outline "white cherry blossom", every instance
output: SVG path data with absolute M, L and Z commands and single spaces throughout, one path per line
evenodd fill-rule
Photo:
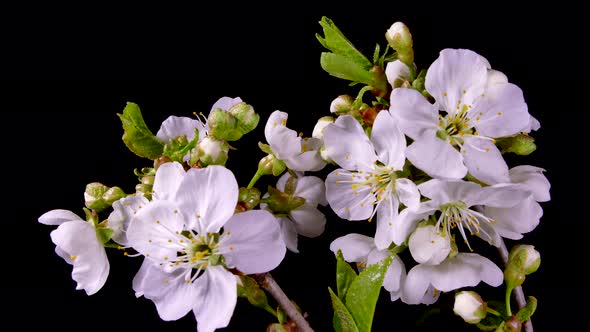
M 415 141 L 407 148 L 407 157 L 414 165 L 433 177 L 444 179 L 461 179 L 468 173 L 484 183 L 508 182 L 508 168 L 500 152 L 494 143 L 494 138 L 514 135 L 530 126 L 531 120 L 522 92 L 516 85 L 507 82 L 502 74 L 496 71 L 491 71 L 488 60 L 472 51 L 461 49 L 444 49 L 428 70 L 425 81 L 426 89 L 437 102 L 432 105 L 418 90 L 399 88 L 392 91 L 390 101 L 392 115 L 398 119 L 402 131 Z M 439 110 L 445 113 L 439 115 Z
M 400 203 L 411 209 L 416 208 L 419 203 L 420 195 L 415 184 L 407 178 L 402 178 L 397 172 L 402 171 L 405 161 L 405 154 L 406 144 L 405 137 L 388 111 L 382 111 L 377 114 L 372 130 L 371 138 L 367 137 L 358 121 L 351 116 L 340 116 L 335 123 L 325 128 L 324 141 L 327 153 L 341 168 L 330 173 L 326 179 L 327 198 L 332 208 L 339 217 L 350 220 L 372 219 L 377 213 L 377 228 L 375 238 L 376 244 L 379 249 L 385 249 L 391 244 L 393 235 L 393 226 L 397 219 Z

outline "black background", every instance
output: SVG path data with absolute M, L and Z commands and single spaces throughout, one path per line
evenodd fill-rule
M 56 255 L 49 234 L 53 227 L 37 224 L 38 216 L 57 207 L 82 213 L 84 186 L 94 180 L 132 192 L 136 181 L 133 169 L 151 165 L 127 151 L 121 140 L 122 130 L 117 115 L 128 101 L 139 103 L 149 127 L 155 132 L 167 115 L 190 116 L 194 111 L 206 113 L 220 96 L 239 96 L 262 114 L 260 127 L 235 144 L 228 164 L 242 186 L 248 183 L 262 154 L 255 144 L 264 140 L 263 127 L 267 116 L 276 109 L 290 113 L 289 126 L 309 136 L 317 118 L 329 114 L 329 103 L 340 94 L 357 92 L 345 82 L 325 74 L 318 63 L 322 48 L 313 35 L 321 30 L 318 22 L 323 14 L 330 17 L 360 50 L 371 56 L 375 43 L 385 44 L 384 33 L 394 21 L 404 21 L 412 31 L 418 68 L 427 68 L 442 48 L 467 48 L 476 51 L 523 89 L 530 113 L 540 120 L 542 128 L 535 136 L 539 149 L 529 157 L 509 158 L 510 165 L 529 164 L 545 168 L 552 185 L 552 201 L 544 204 L 545 214 L 540 225 L 523 240 L 536 246 L 543 258 L 540 270 L 526 279 L 525 292 L 538 297 L 539 307 L 533 319 L 537 331 L 546 331 L 555 326 L 572 327 L 584 322 L 574 314 L 581 308 L 573 302 L 585 295 L 583 246 L 585 206 L 575 201 L 576 190 L 584 187 L 586 167 L 576 156 L 587 154 L 587 138 L 583 138 L 586 108 L 575 99 L 584 100 L 583 88 L 575 80 L 583 63 L 575 63 L 577 26 L 568 24 L 577 9 L 564 6 L 517 8 L 512 4 L 494 4 L 483 10 L 474 5 L 431 8 L 424 4 L 409 5 L 368 3 L 351 6 L 305 6 L 285 3 L 258 7 L 218 3 L 199 8 L 143 7 L 134 8 L 87 6 L 5 8 L 2 12 L 2 126 L 5 151 L 2 161 L 5 218 L 2 227 L 5 242 L 2 267 L 3 287 L 8 296 L 3 322 L 22 328 L 69 331 L 92 330 L 115 331 L 137 330 L 164 331 L 192 331 L 196 324 L 191 314 L 177 322 L 162 322 L 150 300 L 135 298 L 130 283 L 141 262 L 109 251 L 111 271 L 105 288 L 88 298 L 70 278 L 71 268 Z M 288 295 L 309 313 L 309 321 L 316 331 L 331 331 L 331 308 L 326 287 L 335 287 L 335 262 L 328 246 L 333 239 L 353 231 L 372 235 L 374 224 L 341 221 L 327 208 L 328 223 L 325 234 L 315 240 L 300 238 L 300 255 L 289 253 L 273 274 Z M 391 303 L 383 291 L 374 320 L 374 331 L 435 330 L 476 331 L 453 315 L 451 296 L 443 296 L 436 307 L 441 311 L 421 326 L 414 324 L 428 307 Z M 227 331 L 263 331 L 273 317 L 240 299 Z M 503 290 L 481 287 L 481 293 L 501 300 Z M 482 245 L 482 249 L 492 257 L 495 253 Z M 260 188 L 273 182 L 263 178 Z

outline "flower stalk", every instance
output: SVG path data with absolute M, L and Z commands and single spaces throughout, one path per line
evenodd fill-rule
M 291 319 L 297 325 L 298 331 L 303 332 L 312 332 L 314 331 L 301 313 L 297 309 L 278 284 L 275 280 L 270 273 L 265 273 L 257 275 L 257 280 L 261 286 L 263 288 L 272 295 L 274 299 L 278 302 L 281 307 Z
M 513 292 L 519 309 L 524 307 L 526 305 L 526 301 L 522 286 L 518 286 L 513 289 Z M 503 240 L 499 242 L 498 250 L 504 264 L 507 265 L 509 253 L 506 246 Z M 529 319 L 524 322 L 523 321 L 524 331 L 529 332 L 534 332 L 533 325 L 531 319 Z M 509 291 L 507 288 L 507 295 L 506 300 L 507 310 L 510 310 L 510 298 Z M 510 311 L 507 315 L 511 315 Z

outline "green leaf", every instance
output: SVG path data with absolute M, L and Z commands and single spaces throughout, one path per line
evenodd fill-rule
M 357 278 L 351 284 L 345 298 L 345 303 L 350 312 L 353 317 L 360 332 L 370 332 L 375 308 L 379 295 L 385 274 L 393 259 L 394 255 L 390 256 L 378 263 L 370 266 L 361 272 Z
M 101 244 L 105 244 L 113 237 L 114 233 L 115 232 L 111 229 L 107 228 L 97 228 L 96 231 L 97 237 L 101 242 Z
M 324 16 L 319 23 L 323 29 L 324 35 L 323 39 L 320 34 L 316 34 L 317 39 L 323 46 L 331 51 L 335 54 L 340 55 L 348 59 L 353 63 L 365 69 L 370 69 L 372 66 L 371 62 L 359 51 L 354 46 L 335 25 L 330 19 Z
M 328 288 L 332 302 L 332 304 L 334 311 L 333 325 L 336 332 L 359 332 L 358 326 L 357 328 L 355 321 L 349 311 L 339 297 L 333 292 L 331 288 Z
M 536 150 L 536 145 L 534 142 L 534 138 L 524 133 L 516 135 L 497 139 L 496 144 L 502 153 L 514 153 L 518 155 L 528 155 Z
M 127 104 L 123 111 L 123 114 L 117 114 L 121 120 L 124 130 L 124 134 L 122 138 L 126 146 L 134 153 L 139 156 L 153 160 L 161 156 L 165 145 L 157 139 L 144 122 L 139 106 L 136 104 L 128 101 Z
M 268 304 L 268 300 L 266 294 L 259 286 L 255 279 L 245 275 L 240 276 L 240 278 L 242 285 L 238 285 L 238 296 L 245 298 L 253 305 L 259 308 L 263 309 L 272 314 L 276 317 L 276 311 Z
M 337 271 L 336 276 L 338 296 L 344 302 L 346 294 L 352 283 L 357 277 L 357 275 L 353 268 L 345 261 L 341 250 L 338 250 L 336 257 L 337 261 Z
M 181 163 L 183 162 L 183 158 L 195 147 L 198 141 L 199 137 L 198 130 L 195 130 L 195 138 L 189 142 L 184 135 L 176 139 L 171 139 L 169 145 L 164 146 L 163 155 L 169 157 L 173 161 Z
M 529 296 L 528 299 L 527 304 L 516 313 L 516 316 L 520 322 L 523 322 L 527 320 L 533 315 L 536 310 L 537 306 L 537 300 L 534 296 Z
M 371 85 L 373 78 L 373 74 L 367 69 L 348 58 L 342 55 L 326 52 L 321 53 L 320 63 L 322 68 L 331 75 L 339 78 Z

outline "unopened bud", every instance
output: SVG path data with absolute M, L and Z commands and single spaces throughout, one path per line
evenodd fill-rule
M 232 141 L 238 140 L 242 136 L 242 132 L 238 127 L 238 120 L 230 113 L 220 109 L 215 109 L 209 114 L 208 121 L 209 129 L 207 134 L 221 140 Z
M 259 204 L 261 195 L 260 191 L 256 188 L 248 189 L 243 187 L 239 189 L 238 204 L 243 207 L 247 210 L 251 210 Z
M 278 159 L 272 154 L 268 154 L 267 156 L 261 159 L 258 165 L 258 171 L 262 175 L 268 175 L 272 174 L 273 176 L 277 176 L 283 173 L 286 169 L 286 165 L 283 161 Z
M 536 150 L 536 145 L 534 142 L 534 138 L 526 134 L 520 134 L 516 135 L 502 138 L 496 140 L 496 146 L 500 149 L 501 153 L 506 153 L 510 152 L 519 155 L 528 155 Z
M 237 120 L 237 125 L 242 135 L 247 133 L 255 129 L 258 124 L 260 116 L 256 113 L 251 105 L 242 102 L 235 105 L 230 108 L 229 113 L 234 116 Z
M 330 124 L 335 122 L 335 119 L 331 116 L 325 116 L 321 118 L 320 118 L 316 124 L 313 130 L 312 134 L 312 138 L 323 139 L 323 136 L 325 128 Z
M 526 275 L 533 273 L 539 268 L 541 262 L 540 253 L 531 245 L 516 245 L 511 251 L 509 256 L 509 260 L 510 264 L 515 264 L 517 267 L 522 269 Z
M 506 283 L 507 288 L 513 289 L 516 287 L 520 286 L 524 283 L 525 279 L 525 274 L 523 270 L 514 264 L 509 263 L 506 268 L 504 272 L 504 279 Z
M 113 202 L 114 202 L 126 196 L 122 189 L 118 187 L 114 187 L 110 188 L 100 183 L 96 182 L 87 185 L 84 195 L 85 201 L 85 205 L 87 208 L 95 210 L 99 212 L 111 206 Z
M 331 102 L 330 107 L 330 112 L 338 115 L 345 114 L 351 111 L 352 109 L 352 105 L 354 101 L 353 97 L 352 97 L 348 95 L 340 95 Z
M 198 159 L 202 166 L 215 165 L 223 165 L 227 162 L 229 150 L 229 146 L 227 142 L 216 138 L 211 136 L 207 136 L 198 143 L 197 147 Z
M 138 176 L 140 183 L 136 185 L 135 189 L 137 193 L 143 194 L 146 198 L 150 199 L 153 188 L 153 184 L 155 180 L 156 168 L 149 168 L 147 167 L 140 170 L 142 171 L 134 170 L 135 175 Z
M 393 49 L 397 51 L 398 55 L 398 59 L 408 65 L 413 65 L 414 55 L 413 48 L 413 44 L 412 37 L 408 28 L 404 23 L 400 22 L 396 22 L 389 28 L 385 35 L 388 42 Z
M 479 323 L 482 319 L 486 317 L 487 305 L 477 293 L 472 291 L 462 291 L 457 293 L 456 292 L 454 305 L 453 309 L 454 313 L 462 318 L 466 322 L 470 324 L 475 324 Z

